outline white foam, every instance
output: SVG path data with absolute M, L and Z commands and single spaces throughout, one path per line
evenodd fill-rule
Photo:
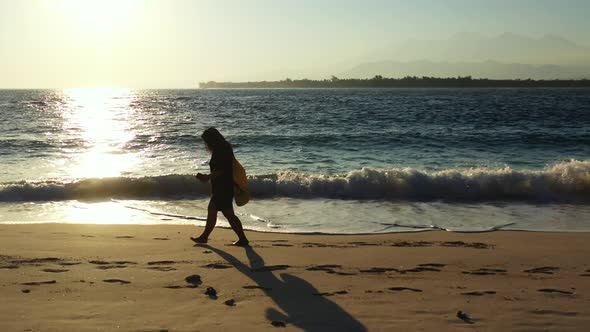
M 495 200 L 533 200 L 546 202 L 570 200 L 588 202 L 590 198 L 590 161 L 577 161 L 573 160 L 556 164 L 544 170 L 517 170 L 509 168 L 497 169 L 480 168 L 463 170 L 453 169 L 436 172 L 426 172 L 411 168 L 382 170 L 369 168 L 352 171 L 342 176 L 332 176 L 314 175 L 292 172 L 285 172 L 273 175 L 253 177 L 250 181 L 250 189 L 255 196 L 314 198 L 320 197 L 354 199 L 397 199 L 414 201 L 443 200 L 476 201 Z
M 410 168 L 377 169 L 367 168 L 352 171 L 344 175 L 336 176 L 291 172 L 282 172 L 275 174 L 249 176 L 250 190 L 254 198 L 287 197 L 305 199 L 321 198 L 344 199 L 370 199 L 420 201 L 442 200 L 449 201 L 510 201 L 565 202 L 586 203 L 590 202 L 590 160 L 584 161 L 574 160 L 555 164 L 543 170 L 518 170 L 510 168 L 494 169 L 486 168 L 464 169 L 451 169 L 435 172 L 428 172 Z M 209 190 L 208 186 L 201 183 L 192 175 L 172 174 L 159 176 L 88 179 L 67 183 L 53 181 L 6 183 L 0 186 L 0 201 L 8 202 L 29 201 L 54 201 L 74 199 L 107 199 L 114 198 L 137 199 L 207 197 Z

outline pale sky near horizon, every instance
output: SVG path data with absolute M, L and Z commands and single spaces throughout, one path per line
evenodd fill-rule
M 410 39 L 444 40 L 459 32 L 475 32 L 490 36 L 511 32 L 537 38 L 547 34 L 558 35 L 584 46 L 590 46 L 590 0 L 426 0 L 404 1 L 366 0 L 362 1 L 334 0 L 26 0 L 0 0 L 0 88 L 54 88 L 107 86 L 141 88 L 195 88 L 199 81 L 250 80 L 275 79 L 287 77 L 297 78 L 297 72 L 310 78 L 329 77 L 330 73 L 356 64 L 369 54 L 380 48 Z

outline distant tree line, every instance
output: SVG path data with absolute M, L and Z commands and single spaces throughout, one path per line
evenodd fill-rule
M 423 76 L 424 77 L 408 76 L 401 78 L 386 78 L 380 75 L 374 77 L 369 79 L 357 79 L 351 78 L 343 79 L 333 76 L 329 79 L 319 80 L 311 80 L 307 79 L 293 80 L 288 78 L 284 80 L 278 81 L 240 82 L 214 82 L 216 81 L 202 82 L 199 85 L 200 88 L 398 88 L 427 87 L 453 87 L 458 88 L 481 87 L 590 87 L 590 79 L 574 80 L 555 80 L 509 79 L 503 80 L 480 78 L 472 78 L 471 76 L 442 78 Z

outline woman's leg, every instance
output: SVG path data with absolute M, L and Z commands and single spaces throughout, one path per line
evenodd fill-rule
M 247 245 L 249 242 L 243 230 L 242 224 L 238 217 L 235 214 L 232 207 L 222 210 L 223 215 L 227 219 L 235 233 L 236 233 L 239 239 L 238 241 L 233 244 L 240 245 Z
M 206 225 L 204 230 L 202 234 L 197 238 L 192 238 L 195 242 L 202 243 L 206 243 L 208 239 L 209 236 L 213 230 L 216 224 L 217 218 L 217 213 L 218 211 L 212 199 L 211 199 L 208 206 L 208 211 Z

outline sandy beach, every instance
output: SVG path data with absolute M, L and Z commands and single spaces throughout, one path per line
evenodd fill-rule
M 276 234 L 247 232 L 253 246 L 247 249 L 229 246 L 235 235 L 227 229 L 215 229 L 209 244 L 195 247 L 188 237 L 199 232 L 199 228 L 190 226 L 90 225 L 39 224 L 37 225 L 0 225 L 0 331 L 270 331 L 274 330 L 337 331 L 461 331 L 584 331 L 590 329 L 590 249 L 588 233 L 501 232 L 469 234 L 442 232 L 345 236 Z

